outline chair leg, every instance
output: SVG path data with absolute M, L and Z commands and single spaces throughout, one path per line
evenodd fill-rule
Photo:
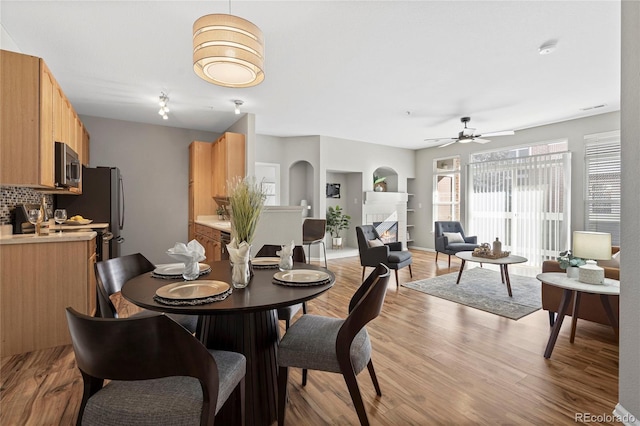
M 303 314 L 307 314 L 307 306 L 306 302 L 303 302 L 302 304 Z
M 369 424 L 366 412 L 359 389 L 355 374 L 354 374 L 353 370 L 348 370 L 350 371 L 343 372 L 343 376 L 349 391 L 352 401 L 354 405 L 360 421 L 360 424 L 364 426 L 368 426 Z
M 381 390 L 376 376 L 373 364 L 371 359 L 370 359 L 367 365 L 368 370 L 370 374 L 374 387 L 378 396 L 382 396 Z
M 551 311 L 548 311 L 550 327 L 554 327 L 553 326 L 555 322 L 555 312 Z
M 302 372 L 302 386 L 306 386 L 307 381 L 307 377 L 308 371 L 307 369 L 303 369 Z
M 448 267 L 450 270 L 451 266 L 451 255 L 448 255 Z
M 408 266 L 410 273 L 410 277 L 413 278 L 411 265 L 408 265 Z
M 327 263 L 326 246 L 324 241 L 322 241 L 323 248 L 324 254 L 325 268 L 327 268 L 327 266 L 328 268 Z
M 438 258 L 439 252 L 436 251 L 436 260 L 435 258 L 436 264 L 438 262 Z
M 310 264 L 311 244 L 306 245 L 308 246 L 308 253 L 307 257 L 306 261 L 307 259 L 307 264 Z
M 366 267 L 363 266 L 362 274 L 362 278 L 361 281 L 364 281 L 365 271 Z
M 242 426 L 244 426 L 246 421 L 245 414 L 246 410 L 245 393 L 245 377 L 243 377 L 239 384 L 240 388 L 240 416 L 239 416 L 241 423 Z
M 290 319 L 286 319 L 285 322 L 285 330 L 289 330 L 288 329 L 290 325 Z
M 395 269 L 395 272 L 396 284 L 398 288 L 399 286 L 398 273 L 398 269 Z
M 278 425 L 283 426 L 284 422 L 286 407 L 287 382 L 288 380 L 288 367 L 279 367 L 278 372 Z

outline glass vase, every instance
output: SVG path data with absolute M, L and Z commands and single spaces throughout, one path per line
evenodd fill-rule
M 251 278 L 251 267 L 249 259 L 245 261 L 235 262 L 231 262 L 231 276 L 232 284 L 234 288 L 244 288 L 248 285 Z

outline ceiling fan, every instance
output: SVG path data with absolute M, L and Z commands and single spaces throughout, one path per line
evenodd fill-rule
M 515 133 L 513 130 L 506 131 L 492 132 L 481 134 L 475 134 L 475 128 L 471 128 L 467 127 L 467 123 L 472 119 L 469 117 L 463 117 L 459 120 L 464 124 L 463 130 L 459 132 L 458 137 L 452 138 L 441 138 L 425 139 L 425 141 L 440 141 L 447 142 L 439 147 L 444 147 L 452 144 L 456 142 L 465 143 L 474 142 L 483 144 L 489 142 L 489 139 L 485 139 L 482 137 L 489 137 L 511 135 Z

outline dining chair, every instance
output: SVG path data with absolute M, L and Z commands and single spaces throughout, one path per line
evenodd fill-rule
M 303 314 L 307 314 L 307 306 L 305 301 L 304 303 L 278 308 L 277 311 L 278 320 L 285 320 L 285 328 L 288 329 L 293 318 L 298 311 L 302 308 Z M 276 251 L 282 250 L 280 245 L 263 245 L 256 255 L 256 257 L 277 257 Z M 293 262 L 306 263 L 306 258 L 303 246 L 294 246 L 293 255 Z
M 215 415 L 235 391 L 237 398 L 233 399 L 235 416 L 244 424 L 244 403 L 246 360 L 243 354 L 225 351 L 209 350 L 184 328 L 164 314 L 146 317 L 118 319 L 114 318 L 97 318 L 84 315 L 68 307 L 66 315 L 77 365 L 83 377 L 84 389 L 76 425 L 134 424 L 139 425 L 213 425 Z
M 155 267 L 149 260 L 140 253 L 127 255 L 98 262 L 94 265 L 97 281 L 98 310 L 97 315 L 103 318 L 118 318 L 118 312 L 111 298 L 112 295 L 121 291 L 123 285 L 130 279 L 139 275 L 153 271 Z M 198 322 L 198 316 L 194 315 L 189 315 L 167 314 L 173 319 L 192 333 L 197 332 Z M 158 314 L 148 310 L 144 310 L 133 315 L 134 316 L 143 316 L 156 315 Z
M 362 268 L 362 279 L 364 280 L 365 271 L 366 267 L 375 267 L 380 263 L 384 264 L 395 271 L 396 285 L 399 287 L 398 270 L 406 266 L 408 267 L 411 278 L 413 273 L 411 267 L 412 261 L 412 256 L 411 252 L 402 248 L 402 243 L 398 241 L 395 242 L 383 243 L 374 225 L 362 225 L 356 227 L 356 231 L 360 261 Z
M 308 246 L 309 255 L 308 257 L 309 263 L 311 258 L 311 245 L 322 244 L 324 253 L 324 258 L 325 268 L 327 268 L 327 261 L 325 240 L 326 228 L 326 219 L 319 219 L 307 218 L 303 223 L 303 244 Z
M 381 311 L 385 296 L 390 273 L 389 268 L 383 264 L 379 264 L 358 289 L 350 300 L 347 319 L 343 319 L 312 315 L 305 315 L 298 319 L 285 333 L 278 346 L 278 422 L 280 426 L 284 424 L 288 374 L 289 367 L 303 368 L 302 386 L 306 385 L 308 369 L 339 373 L 343 375 L 361 424 L 368 425 L 368 420 L 356 378 L 357 374 L 367 366 L 377 395 L 382 396 L 371 358 L 371 343 L 365 325 L 378 316 Z

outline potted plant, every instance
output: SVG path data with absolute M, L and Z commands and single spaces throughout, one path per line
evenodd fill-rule
M 567 270 L 567 276 L 573 278 L 577 276 L 578 267 L 587 263 L 585 260 L 581 258 L 573 256 L 570 250 L 565 250 L 567 251 L 560 252 L 556 260 L 559 262 L 559 268 Z
M 350 222 L 351 217 L 345 214 L 340 206 L 337 205 L 335 208 L 330 206 L 328 209 L 326 218 L 327 222 L 327 228 L 332 237 L 332 243 L 334 248 L 338 248 L 342 247 L 342 239 L 339 233 L 343 230 L 348 229 Z
M 382 177 L 375 175 L 374 176 L 374 182 L 373 180 L 374 187 L 374 191 L 379 192 L 386 192 L 387 188 L 387 185 L 385 181 L 387 177 Z

